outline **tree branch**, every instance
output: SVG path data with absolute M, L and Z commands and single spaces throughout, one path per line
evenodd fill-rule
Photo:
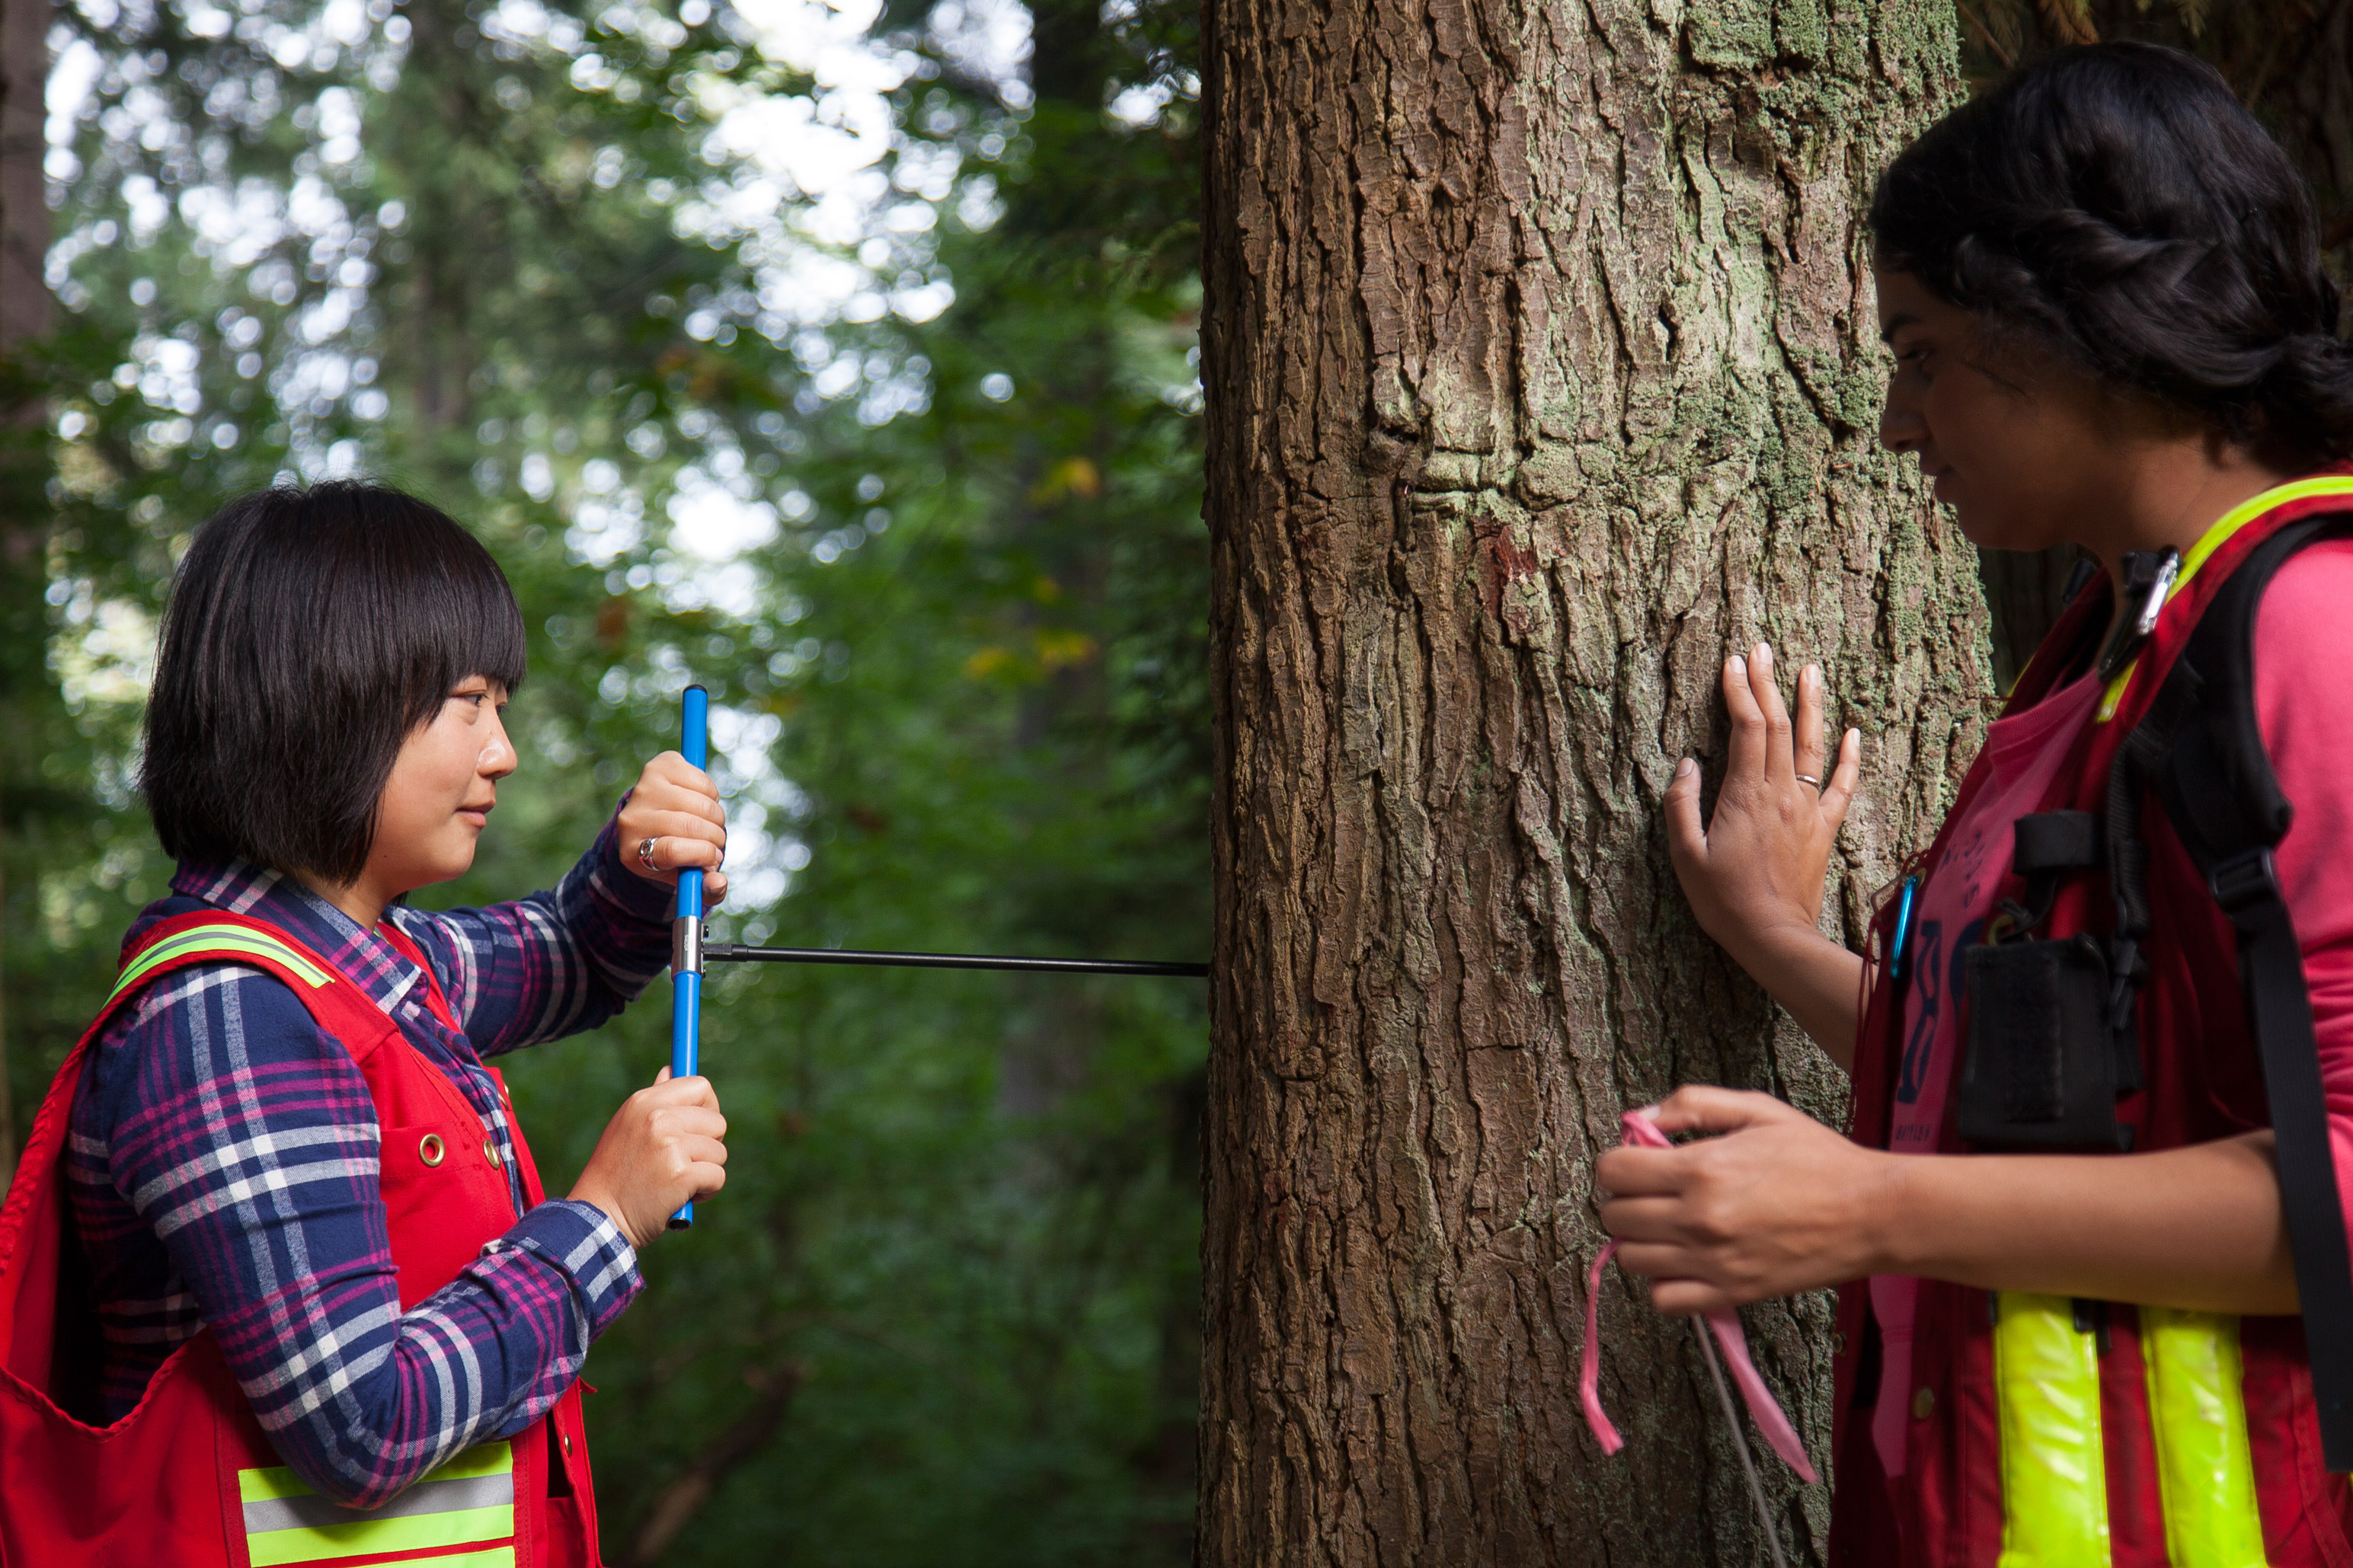
M 754 1370 L 745 1374 L 759 1394 L 755 1404 L 695 1457 L 684 1471 L 659 1491 L 634 1543 L 624 1568 L 649 1568 L 706 1503 L 725 1478 L 773 1440 L 806 1369 L 793 1361 L 764 1373 Z

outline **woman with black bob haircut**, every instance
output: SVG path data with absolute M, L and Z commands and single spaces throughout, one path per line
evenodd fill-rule
M 584 858 L 553 891 L 478 910 L 419 912 L 405 895 L 465 872 L 515 759 L 501 712 L 525 673 L 524 626 L 504 576 L 481 545 L 438 510 L 386 488 L 341 482 L 243 496 L 197 530 L 171 591 L 146 725 L 142 786 L 175 877 L 127 934 L 121 984 L 54 1083 L 0 1226 L 0 1302 L 58 1301 L 53 1334 L 29 1334 L 19 1307 L 0 1409 L 11 1472 L 0 1497 L 0 1554 L 30 1562 L 375 1562 L 423 1548 L 457 1550 L 468 1561 L 587 1565 L 598 1559 L 576 1380 L 587 1348 L 642 1289 L 636 1256 L 682 1204 L 722 1185 L 724 1123 L 707 1081 L 659 1079 L 622 1104 L 568 1197 L 547 1201 L 491 1058 L 601 1025 L 667 966 L 675 874 L 701 867 L 719 897 L 725 819 L 711 779 L 672 752 L 653 758 Z
M 1678 875 L 1704 927 L 1853 1076 L 1851 1138 L 1763 1095 L 1688 1087 L 1650 1111 L 1664 1132 L 1711 1134 L 1671 1149 L 1619 1148 L 1598 1162 L 1603 1220 L 1662 1309 L 1681 1314 L 1838 1285 L 1833 1563 L 2275 1567 L 2353 1562 L 2353 1289 L 2341 1187 L 2353 1173 L 2353 715 L 2340 687 L 2353 645 L 2353 374 L 2308 194 L 2282 153 L 2207 66 L 2162 47 L 2111 44 L 2056 53 L 1947 115 L 1885 171 L 1871 211 L 1882 329 L 1894 355 L 1881 440 L 1914 455 L 1966 534 L 1985 549 L 2079 548 L 2088 578 L 2011 691 L 1936 837 L 1886 899 L 1866 958 L 1818 931 L 1826 860 L 1857 781 L 1859 733 L 1826 750 L 1820 668 L 1800 669 L 1791 714 L 1766 646 L 1726 660 L 1733 744 L 1713 814 L 1703 822 L 1700 770 L 1685 760 L 1664 802 Z

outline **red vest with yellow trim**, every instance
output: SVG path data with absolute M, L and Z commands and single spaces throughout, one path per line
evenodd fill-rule
M 544 1417 L 511 1440 L 478 1445 L 375 1511 L 340 1508 L 302 1484 L 269 1444 L 208 1331 L 180 1345 L 154 1373 L 137 1408 L 109 1426 L 91 1426 L 68 1411 L 96 1383 L 62 1169 L 69 1113 L 87 1058 L 101 1030 L 156 977 L 194 963 L 232 961 L 280 978 L 363 1069 L 382 1127 L 381 1186 L 404 1311 L 448 1283 L 517 1218 L 508 1183 L 476 1110 L 354 984 L 276 927 L 206 910 L 161 921 L 126 958 L 126 967 L 196 928 L 233 928 L 232 946 L 197 937 L 113 996 L 67 1058 L 43 1102 L 0 1216 L 0 1568 L 213 1568 L 436 1563 L 457 1568 L 588 1568 L 598 1562 L 594 1497 L 577 1384 Z M 423 957 L 387 925 L 380 929 L 424 973 L 429 1005 L 456 1026 Z M 512 1146 L 531 1203 L 543 1193 L 518 1127 Z
M 2005 1498 L 2004 1440 L 2027 1447 L 2019 1425 L 2005 1427 L 1995 1357 L 2001 1302 L 1983 1289 L 1922 1281 L 1908 1381 L 1905 1474 L 1887 1479 L 1870 1429 L 1882 1369 L 1868 1290 L 1861 1281 L 1841 1291 L 1835 1381 L 1832 1563 L 1841 1568 L 2009 1568 L 2045 1560 L 2018 1541 L 2017 1498 Z M 2087 1402 L 2105 1492 L 2105 1548 L 2084 1556 L 2123 1568 L 2353 1568 L 2353 1490 L 2324 1468 L 2301 1321 L 2293 1316 L 2236 1319 L 2238 1390 L 2245 1417 L 2239 1468 L 2250 1472 L 2262 1553 L 2254 1556 L 2253 1520 L 2230 1552 L 2168 1541 L 2168 1510 L 2197 1502 L 2179 1468 L 2169 1474 L 2152 1415 L 2158 1352 L 2143 1344 L 2157 1316 L 2090 1302 L 2099 1321 L 2083 1339 Z M 2148 971 L 2137 1000 L 2142 1085 L 2116 1104 L 2135 1149 L 2147 1152 L 2221 1139 L 2270 1125 L 2264 1082 L 2248 1027 L 2233 931 L 2160 809 L 2140 816 L 2154 925 L 2142 947 Z M 2086 726 L 2040 811 L 2101 812 L 2116 749 L 2147 710 L 2206 607 L 2233 570 L 2279 529 L 2317 514 L 2353 512 L 2353 487 L 2341 472 L 2237 526 L 2186 574 L 2103 718 Z M 1902 991 L 1881 964 L 1863 1010 L 1853 1080 L 1852 1137 L 1868 1147 L 1886 1148 L 1905 1027 Z M 2020 681 L 2006 711 L 2021 711 L 2043 698 L 2108 619 L 2112 599 L 2104 584 L 2078 595 Z M 2101 875 L 2064 882 L 2045 929 L 2052 938 L 2111 930 L 2115 915 Z M 1933 868 L 1983 779 L 1982 763 L 1965 779 L 1943 832 L 1915 865 Z M 1947 1094 L 1938 1152 L 1967 1152 L 1956 1122 L 1961 1096 Z M 1874 932 L 1878 952 L 1887 953 L 1894 934 L 1891 907 Z M 2026 885 L 2013 874 L 1997 897 L 2023 900 Z

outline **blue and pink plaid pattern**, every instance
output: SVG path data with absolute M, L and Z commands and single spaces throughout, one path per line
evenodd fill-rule
M 415 965 L 295 880 L 245 864 L 181 864 L 169 896 L 142 910 L 130 941 L 164 917 L 213 908 L 269 921 L 330 960 L 392 1016 L 408 1041 L 462 1090 L 502 1158 L 519 1219 L 450 1285 L 402 1313 L 380 1192 L 376 1108 L 359 1068 L 279 980 L 246 967 L 202 964 L 158 981 L 98 1042 L 72 1108 L 67 1157 L 74 1218 L 93 1274 L 95 1305 L 106 1348 L 101 1390 L 109 1420 L 127 1413 L 171 1350 L 209 1326 L 272 1442 L 301 1478 L 340 1502 L 374 1507 L 471 1444 L 514 1435 L 543 1415 L 579 1374 L 589 1344 L 643 1288 L 632 1248 L 594 1205 L 554 1200 L 526 1209 L 507 1108 L 481 1058 L 596 1026 L 636 996 L 669 961 L 669 890 L 623 868 L 611 824 L 554 891 L 483 909 L 432 913 L 396 908 L 389 916 L 426 955 L 464 1032 L 435 1018 Z

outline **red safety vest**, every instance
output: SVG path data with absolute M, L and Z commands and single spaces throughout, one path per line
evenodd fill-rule
M 358 985 L 279 929 L 248 918 L 203 910 L 161 921 L 126 958 L 121 985 L 68 1057 L 43 1102 L 0 1216 L 0 1560 L 5 1568 L 214 1568 L 423 1563 L 466 1568 L 587 1568 L 598 1562 L 593 1487 L 576 1384 L 546 1416 L 510 1440 L 482 1444 L 460 1455 L 375 1511 L 339 1508 L 298 1479 L 263 1434 L 209 1331 L 183 1344 L 157 1369 L 136 1409 L 108 1426 L 90 1426 L 62 1408 L 96 1384 L 62 1166 L 69 1116 L 88 1053 L 105 1026 L 154 978 L 195 963 L 236 962 L 280 978 L 363 1068 L 382 1126 L 381 1187 L 404 1311 L 448 1282 L 517 1219 L 509 1184 L 478 1113 L 446 1075 L 423 1058 Z M 378 930 L 424 973 L 429 1005 L 456 1025 L 422 955 L 387 925 Z M 538 1174 L 517 1127 L 512 1144 L 529 1200 L 543 1200 Z
M 1868 1291 L 1859 1283 L 1841 1291 L 1835 1376 L 1832 1563 L 1840 1568 L 2287 1568 L 2353 1566 L 2353 1493 L 2323 1466 L 2302 1323 L 2296 1317 L 2232 1318 L 1921 1282 L 1907 1388 L 1906 1474 L 1889 1481 L 1870 1432 L 1881 1367 Z M 2148 967 L 2137 998 L 2141 1086 L 2115 1102 L 2133 1149 L 2147 1151 L 2211 1141 L 2270 1125 L 2264 1082 L 2249 1029 L 2234 932 L 2162 810 L 2141 813 L 2152 926 L 2141 947 Z M 2184 574 L 2133 664 L 2113 681 L 2039 811 L 2101 813 L 2118 746 L 2143 717 L 2214 595 L 2263 540 L 2306 517 L 2353 510 L 2353 479 L 2341 471 L 2276 489 L 2222 520 L 2184 560 Z M 1905 1022 L 1901 991 L 1881 964 L 1863 1013 L 1853 1083 L 1852 1136 L 1867 1147 L 1886 1147 Z M 2067 658 L 2106 623 L 2112 600 L 2105 589 L 2080 594 L 2020 682 L 2008 711 L 2021 711 L 2048 694 Z M 2063 884 L 2044 930 L 2053 939 L 2115 929 L 2105 877 L 2077 877 Z M 1933 868 L 1984 775 L 1982 761 L 1965 780 L 1944 831 L 1916 865 Z M 1939 1152 L 1964 1152 L 1956 1093 L 1947 1094 Z M 2025 901 L 2025 881 L 2013 873 L 1998 896 Z M 1891 909 L 1874 933 L 1883 954 L 1893 938 Z

